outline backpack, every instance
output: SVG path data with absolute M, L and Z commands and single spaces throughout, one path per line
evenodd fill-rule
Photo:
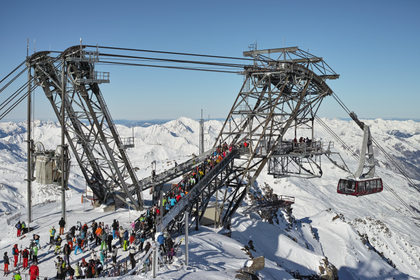
M 21 229 L 21 225 L 22 224 L 18 223 L 14 226 L 18 229 Z
M 51 232 L 54 237 L 56 230 L 54 229 L 52 229 L 52 232 Z

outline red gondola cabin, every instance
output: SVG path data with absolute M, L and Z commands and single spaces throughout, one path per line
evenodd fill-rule
M 374 178 L 370 179 L 357 180 L 349 179 L 340 179 L 338 185 L 337 189 L 337 193 L 356 196 L 361 196 L 371 194 L 378 193 L 383 191 L 383 186 L 381 178 Z

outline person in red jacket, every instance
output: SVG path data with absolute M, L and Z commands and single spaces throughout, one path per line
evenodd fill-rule
M 18 262 L 18 259 L 20 251 L 18 250 L 18 246 L 19 245 L 15 244 L 12 250 L 14 258 L 14 267 L 16 267 Z
M 31 280 L 36 280 L 39 276 L 39 269 L 36 262 L 34 262 L 29 269 L 30 279 Z

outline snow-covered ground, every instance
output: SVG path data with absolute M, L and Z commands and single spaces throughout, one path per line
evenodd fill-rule
M 234 279 L 238 270 L 251 263 L 250 257 L 243 248 L 252 239 L 256 251 L 250 251 L 253 257 L 265 256 L 265 268 L 256 273 L 262 279 L 292 279 L 304 276 L 319 275 L 328 262 L 336 267 L 340 279 L 418 279 L 420 275 L 420 223 L 410 212 L 420 213 L 420 199 L 417 191 L 410 186 L 379 150 L 375 149 L 377 172 L 392 189 L 373 195 L 359 198 L 336 194 L 337 180 L 350 175 L 333 165 L 326 157 L 322 159 L 323 178 L 309 180 L 296 178 L 275 179 L 263 172 L 257 181 L 260 186 L 267 184 L 279 195 L 294 196 L 293 217 L 288 217 L 284 212 L 278 211 L 278 222 L 271 224 L 263 220 L 256 214 L 244 215 L 240 208 L 232 221 L 232 238 L 218 234 L 214 229 L 203 227 L 198 232 L 190 230 L 190 269 L 177 269 L 184 258 L 184 244 L 180 250 L 177 262 L 167 270 L 159 271 L 157 279 Z M 117 126 L 122 137 L 130 137 L 134 131 L 135 148 L 129 149 L 128 154 L 133 165 L 138 168 L 137 175 L 139 179 L 150 175 L 151 170 L 150 163 L 156 159 L 158 173 L 190 158 L 193 153 L 198 153 L 198 122 L 187 118 L 180 118 L 161 125 L 131 128 L 121 125 Z M 26 123 L 0 123 L 0 221 L 4 228 L 0 233 L 0 255 L 5 251 L 10 255 L 13 244 L 27 246 L 29 242 L 27 238 L 20 240 L 16 238 L 15 221 L 7 226 L 6 219 L 17 212 L 23 213 L 21 219 L 25 220 L 26 208 Z M 387 121 L 379 119 L 365 121 L 371 128 L 373 136 L 388 153 L 394 156 L 418 185 L 420 176 L 420 124 L 413 121 Z M 121 209 L 115 212 L 106 212 L 81 203 L 81 196 L 85 191 L 86 185 L 78 167 L 73 162 L 69 184 L 71 190 L 67 192 L 68 223 L 99 221 L 111 224 L 113 219 L 119 219 L 128 229 L 129 221 L 140 215 L 136 212 Z M 58 226 L 61 213 L 60 198 L 60 194 L 55 187 L 33 184 L 32 197 L 35 232 L 41 236 L 41 243 L 45 245 L 52 225 Z M 335 119 L 322 120 L 355 151 L 360 150 L 362 131 L 352 122 Z M 54 149 L 60 142 L 60 128 L 56 123 L 36 120 L 34 126 L 34 140 L 42 142 L 46 149 Z M 54 276 L 53 254 L 47 254 L 45 249 L 40 252 L 40 272 L 42 276 Z M 222 122 L 209 120 L 205 125 L 205 144 L 209 149 L 222 126 Z M 358 164 L 342 147 L 335 143 L 334 151 L 340 152 L 351 171 L 355 171 Z M 316 125 L 316 138 L 332 142 L 330 135 L 320 127 Z M 397 199 L 402 199 L 410 208 L 411 212 Z M 74 262 L 86 255 L 72 256 Z M 151 277 L 150 273 L 139 278 Z

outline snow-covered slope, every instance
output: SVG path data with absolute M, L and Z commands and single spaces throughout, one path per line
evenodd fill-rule
M 381 152 L 375 148 L 375 158 L 377 162 L 377 172 L 393 190 L 359 198 L 336 194 L 337 180 L 349 175 L 324 158 L 322 158 L 323 178 L 309 180 L 294 178 L 275 179 L 263 172 L 257 181 L 260 186 L 269 184 L 277 194 L 294 196 L 296 201 L 293 207 L 293 216 L 289 217 L 281 211 L 274 225 L 264 221 L 257 214 L 243 215 L 240 209 L 232 221 L 232 239 L 216 234 L 209 228 L 192 234 L 190 241 L 192 270 L 168 271 L 159 274 L 160 279 L 233 279 L 240 268 L 250 259 L 241 248 L 253 241 L 256 250 L 249 252 L 254 256 L 266 256 L 266 267 L 257 273 L 261 279 L 290 279 L 312 275 L 320 275 L 326 262 L 336 266 L 339 279 L 405 279 L 420 277 L 420 223 L 397 198 L 401 199 L 409 206 L 411 211 L 420 214 L 420 199 L 417 191 L 410 186 Z M 181 162 L 198 152 L 198 122 L 187 118 L 182 118 L 162 124 L 143 127 L 129 127 L 117 125 L 121 137 L 135 136 L 135 148 L 127 150 L 133 166 L 138 167 L 137 176 L 142 178 L 151 174 L 150 162 L 156 160 L 158 173 L 173 166 L 174 161 Z M 25 213 L 26 195 L 26 123 L 0 123 L 0 218 L 3 225 L 8 216 L 3 213 Z M 420 180 L 420 124 L 413 121 L 387 121 L 379 119 L 363 121 L 370 126 L 373 136 L 380 144 L 409 174 L 412 179 Z M 80 194 L 85 191 L 86 185 L 78 167 L 72 164 L 68 195 L 69 223 L 75 223 L 82 214 L 86 221 L 99 220 L 109 223 L 115 218 L 123 220 L 127 226 L 130 218 L 125 210 L 105 214 L 98 209 L 93 210 L 80 203 Z M 52 224 L 57 224 L 60 217 L 60 206 L 55 203 L 40 205 L 45 202 L 59 200 L 59 192 L 53 187 L 34 183 L 33 192 L 34 218 L 43 241 L 48 239 L 47 231 Z M 336 119 L 322 119 L 326 124 L 356 152 L 360 150 L 362 131 L 354 123 Z M 41 141 L 47 149 L 54 149 L 60 141 L 60 127 L 55 123 L 36 120 L 33 131 L 35 141 Z M 14 227 L 10 224 L 0 235 L 0 249 L 10 251 L 10 245 L 21 242 L 26 245 L 27 241 L 16 240 Z M 205 146 L 210 149 L 223 124 L 218 121 L 207 121 L 205 125 Z M 335 142 L 335 151 L 339 152 L 353 173 L 358 164 L 346 150 Z M 315 138 L 325 141 L 333 141 L 329 134 L 317 125 Z M 49 275 L 54 275 L 51 262 L 41 262 L 42 271 L 50 271 Z M 131 220 L 137 214 L 131 213 Z M 305 131 L 297 131 L 304 136 Z

